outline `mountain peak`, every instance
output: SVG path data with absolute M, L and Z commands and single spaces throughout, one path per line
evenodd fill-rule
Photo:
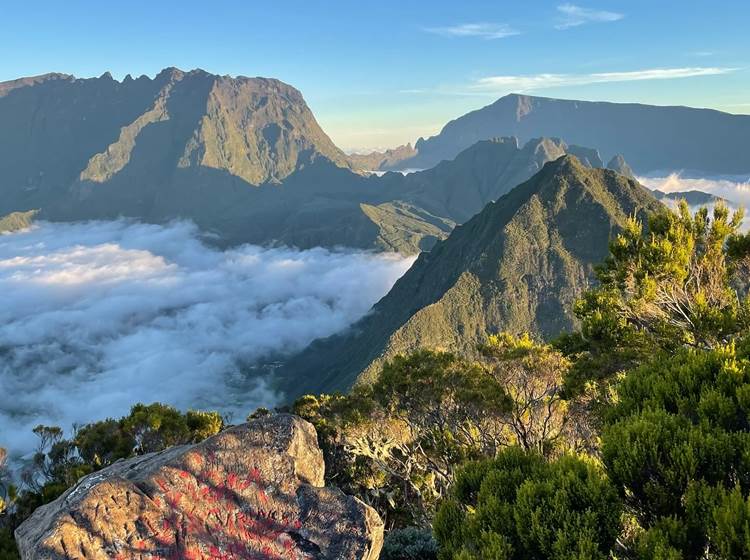
M 439 348 L 472 356 L 489 332 L 536 332 L 548 338 L 577 325 L 572 305 L 593 278 L 593 266 L 606 256 L 610 239 L 632 214 L 645 218 L 646 213 L 660 208 L 660 203 L 636 181 L 609 170 L 589 168 L 574 155 L 565 155 L 546 163 L 538 173 L 486 207 L 466 223 L 456 227 L 446 240 L 437 243 L 431 251 L 423 254 L 368 315 L 345 334 L 320 341 L 284 366 L 279 375 L 299 392 L 347 390 L 354 382 L 371 382 L 385 360 L 421 347 Z
M 635 178 L 634 172 L 627 163 L 624 158 L 621 154 L 617 154 L 609 161 L 606 167 L 611 170 L 615 171 L 620 174 L 631 178 Z

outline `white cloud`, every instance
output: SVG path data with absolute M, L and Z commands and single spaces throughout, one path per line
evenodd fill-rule
M 395 256 L 353 252 L 244 246 L 221 252 L 202 244 L 195 227 L 184 222 L 161 226 L 115 221 L 80 224 L 45 224 L 26 232 L 0 236 L 0 367 L 0 446 L 17 453 L 31 451 L 34 424 L 54 424 L 69 429 L 73 423 L 124 415 L 133 403 L 160 401 L 182 408 L 195 407 L 233 413 L 238 420 L 257 406 L 273 406 L 280 397 L 269 389 L 268 379 L 253 373 L 253 366 L 303 348 L 314 339 L 340 331 L 362 316 L 408 268 L 412 260 Z
M 708 193 L 723 198 L 734 208 L 742 207 L 746 209 L 750 208 L 750 177 L 688 177 L 676 172 L 663 176 L 643 176 L 637 178 L 642 184 L 651 189 L 657 189 L 665 193 L 689 191 L 693 190 Z M 747 231 L 750 227 L 750 214 L 746 213 L 743 228 Z
M 519 31 L 505 24 L 487 23 L 468 23 L 453 26 L 433 27 L 424 28 L 424 31 L 431 33 L 448 37 L 476 37 L 489 40 L 500 39 L 512 36 L 519 35 Z
M 665 176 L 650 176 L 638 177 L 639 181 L 647 187 L 669 193 L 693 190 L 709 193 L 724 198 L 735 205 L 750 206 L 750 177 L 720 177 L 716 178 L 706 177 L 695 177 L 685 176 L 679 173 L 672 173 Z
M 561 74 L 549 73 L 526 75 L 505 75 L 485 77 L 471 85 L 472 90 L 499 93 L 515 91 L 528 91 L 558 87 L 577 86 L 601 83 L 675 79 L 726 74 L 736 71 L 736 68 L 722 67 L 685 67 L 681 68 L 665 68 L 631 71 L 582 74 Z
M 569 3 L 558 5 L 557 10 L 562 16 L 561 20 L 555 27 L 558 29 L 566 29 L 589 23 L 597 23 L 618 21 L 624 18 L 623 14 L 614 12 L 585 8 Z

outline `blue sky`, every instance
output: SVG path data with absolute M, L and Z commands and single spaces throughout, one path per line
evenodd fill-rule
M 114 76 L 156 74 L 162 67 L 199 68 L 222 74 L 277 77 L 300 89 L 326 131 L 342 148 L 394 146 L 438 131 L 447 121 L 513 91 L 553 97 L 699 106 L 750 114 L 750 2 L 743 1 L 527 1 L 333 1 L 149 1 L 108 2 L 3 0 L 0 21 L 0 80 L 55 71 L 91 78 L 109 70 Z

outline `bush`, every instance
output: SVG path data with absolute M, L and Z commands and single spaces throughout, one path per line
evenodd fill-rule
M 659 360 L 630 372 L 618 386 L 618 400 L 604 413 L 605 427 L 602 434 L 602 456 L 611 478 L 644 531 L 635 547 L 647 557 L 661 557 L 704 558 L 707 552 L 717 557 L 747 557 L 750 553 L 747 500 L 750 489 L 750 364 L 746 343 L 737 348 L 731 344 L 709 351 L 683 350 L 670 360 Z
M 442 504 L 435 519 L 434 529 L 439 545 L 439 555 L 442 560 L 524 559 L 606 559 L 620 531 L 621 503 L 614 487 L 598 467 L 577 457 L 567 455 L 548 463 L 540 454 L 510 447 L 493 460 L 470 464 L 459 472 L 449 500 Z
M 392 530 L 386 534 L 382 551 L 381 550 L 380 560 L 437 560 L 437 544 L 429 530 L 420 528 L 410 527 L 409 528 Z
M 0 560 L 18 560 L 19 556 L 13 535 L 10 529 L 0 527 Z

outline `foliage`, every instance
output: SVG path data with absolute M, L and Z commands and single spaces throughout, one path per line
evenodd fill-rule
M 692 216 L 684 201 L 676 213 L 666 209 L 649 217 L 647 232 L 636 219 L 630 219 L 623 231 L 610 244 L 610 255 L 597 270 L 599 286 L 586 292 L 574 309 L 582 324 L 580 333 L 563 337 L 557 343 L 567 354 L 578 353 L 578 362 L 567 382 L 572 389 L 580 390 L 588 378 L 600 379 L 643 362 L 662 351 L 670 355 L 685 346 L 710 349 L 727 342 L 750 326 L 750 301 L 737 291 L 737 273 L 742 271 L 750 253 L 750 240 L 738 233 L 743 215 L 740 210 L 731 215 L 726 206 L 718 203 L 711 216 L 705 207 Z
M 494 456 L 506 446 L 515 445 L 549 454 L 566 445 L 567 407 L 561 396 L 562 381 L 570 362 L 549 346 L 536 344 L 527 336 L 496 335 L 482 349 L 482 361 L 468 361 L 449 353 L 423 350 L 387 362 L 374 385 L 357 387 L 350 395 L 305 396 L 296 402 L 292 411 L 315 424 L 325 455 L 329 481 L 356 495 L 377 509 L 385 519 L 388 527 L 403 527 L 428 523 L 438 502 L 452 484 L 456 467 L 464 462 Z
M 513 435 L 516 444 L 527 450 L 536 450 L 546 455 L 557 447 L 561 439 L 570 433 L 566 433 L 569 417 L 567 413 L 568 403 L 563 399 L 562 388 L 564 376 L 571 366 L 569 360 L 547 345 L 535 344 L 527 334 L 517 338 L 505 333 L 489 336 L 487 344 L 481 348 L 495 380 L 506 394 L 508 412 L 504 417 L 504 422 Z
M 435 519 L 434 532 L 440 546 L 439 556 L 443 560 L 504 559 L 606 559 L 615 542 L 620 528 L 621 505 L 614 487 L 598 466 L 568 454 L 548 462 L 542 455 L 513 446 L 503 451 L 494 459 L 468 465 L 459 472 L 449 500 L 443 503 Z
M 396 529 L 387 533 L 380 556 L 380 560 L 437 560 L 437 544 L 432 535 L 430 530 L 412 527 L 401 529 Z
M 10 529 L 2 527 L 0 527 L 0 560 L 17 560 L 19 556 L 13 535 Z
M 634 547 L 647 557 L 660 557 L 703 558 L 707 552 L 718 557 L 746 557 L 750 554 L 747 499 L 750 491 L 750 343 L 739 341 L 708 350 L 684 349 L 668 360 L 656 360 L 629 373 L 618 386 L 617 402 L 609 407 L 604 414 L 605 427 L 602 434 L 602 458 L 612 479 L 630 510 L 644 529 Z

